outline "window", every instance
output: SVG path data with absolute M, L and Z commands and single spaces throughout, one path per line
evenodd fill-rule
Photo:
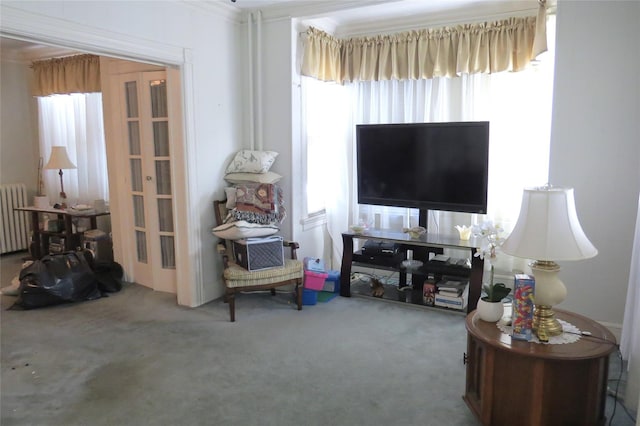
M 54 95 L 38 98 L 38 105 L 40 136 L 40 152 L 45 165 L 48 160 L 52 146 L 57 145 L 66 146 L 69 157 L 77 168 L 64 171 L 64 186 L 69 204 L 85 203 L 92 204 L 94 200 L 109 200 L 109 193 L 102 107 L 102 93 L 88 93 L 86 94 Z M 59 175 L 51 170 L 43 170 L 45 193 L 49 194 L 51 202 L 56 202 L 60 189 Z
M 499 223 L 509 232 L 517 219 L 523 187 L 544 184 L 548 178 L 548 170 L 554 59 L 554 16 L 549 16 L 548 34 L 549 49 L 534 66 L 524 71 L 512 73 L 462 75 L 458 78 L 439 78 L 424 80 L 358 82 L 342 86 L 302 77 L 303 133 L 306 146 L 306 174 L 305 179 L 307 215 L 317 211 L 327 210 L 328 220 L 332 220 L 330 212 L 350 216 L 340 222 L 354 223 L 364 216 L 366 221 L 397 227 L 417 225 L 417 211 L 375 206 L 357 206 L 354 179 L 356 171 L 354 153 L 355 123 L 386 123 L 487 120 L 491 122 L 489 194 L 489 217 Z M 441 230 L 451 228 L 457 224 L 469 224 L 471 218 L 445 212 L 435 212 L 432 219 Z
M 304 191 L 306 195 L 306 216 L 316 216 L 323 213 L 332 199 L 337 184 L 334 171 L 341 159 L 336 157 L 347 155 L 347 146 L 344 139 L 348 136 L 348 127 L 350 120 L 349 89 L 334 83 L 325 83 L 312 78 L 303 76 L 301 80 L 302 93 L 303 103 L 303 123 L 306 152 L 305 158 L 306 162 L 304 184 Z

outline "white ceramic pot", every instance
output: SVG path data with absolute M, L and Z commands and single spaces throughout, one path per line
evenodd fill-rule
M 50 208 L 50 204 L 48 196 L 34 196 L 34 206 L 37 208 L 43 209 Z
M 479 316 L 481 320 L 488 322 L 496 322 L 502 318 L 504 311 L 504 306 L 502 302 L 489 302 L 479 299 L 477 306 L 477 311 Z

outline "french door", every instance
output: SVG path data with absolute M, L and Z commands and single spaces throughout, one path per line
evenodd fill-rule
M 173 195 L 171 178 L 170 137 L 166 71 L 152 71 L 117 75 L 120 89 L 121 116 L 123 143 L 120 158 L 127 159 L 120 169 L 124 173 L 126 193 L 122 199 L 129 218 L 129 254 L 135 282 L 160 291 L 176 292 L 176 266 L 173 209 Z

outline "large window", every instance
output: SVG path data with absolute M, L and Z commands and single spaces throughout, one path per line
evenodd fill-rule
M 45 164 L 48 161 L 52 146 L 61 145 L 66 147 L 70 159 L 76 165 L 76 169 L 63 170 L 64 187 L 69 205 L 84 203 L 92 204 L 94 200 L 109 200 L 109 193 L 101 93 L 89 93 L 85 94 L 55 95 L 38 98 L 40 145 L 40 152 Z M 52 202 L 57 202 L 60 186 L 58 173 L 54 170 L 43 170 L 43 179 L 45 191 Z
M 354 180 L 356 171 L 354 153 L 355 124 L 364 123 L 393 123 L 490 120 L 490 164 L 488 217 L 499 222 L 509 231 L 517 219 L 523 187 L 545 184 L 548 178 L 549 147 L 553 78 L 554 17 L 550 15 L 548 29 L 549 49 L 535 64 L 524 71 L 466 75 L 455 78 L 435 78 L 430 80 L 378 81 L 357 82 L 343 85 L 322 82 L 308 77 L 302 77 L 303 136 L 306 140 L 306 208 L 308 214 L 325 210 L 338 199 L 342 198 L 343 205 L 333 210 L 348 215 L 347 222 L 352 223 L 361 219 L 385 228 L 417 225 L 417 211 L 413 210 L 374 206 L 356 206 Z M 440 230 L 482 219 L 435 211 L 430 218 Z M 384 168 L 384 158 L 379 162 Z
M 306 152 L 306 164 L 304 182 L 306 197 L 306 216 L 316 216 L 324 212 L 335 194 L 336 187 L 343 186 L 334 172 L 337 167 L 347 167 L 341 164 L 348 152 L 349 125 L 351 121 L 350 89 L 335 83 L 325 83 L 309 77 L 302 77 L 302 95 L 304 100 L 303 107 L 303 123 Z

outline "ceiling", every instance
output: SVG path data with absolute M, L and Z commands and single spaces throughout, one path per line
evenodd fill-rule
M 72 54 L 77 52 L 67 49 L 40 44 L 4 37 L 0 37 L 0 53 L 4 59 L 10 59 L 29 61 L 63 56 Z
M 263 19 L 274 19 L 284 17 L 297 17 L 303 25 L 311 25 L 329 32 L 337 36 L 391 32 L 406 29 L 474 21 L 485 18 L 492 19 L 525 12 L 534 13 L 538 6 L 537 0 L 234 0 L 180 0 L 196 6 L 218 9 L 222 8 L 240 16 L 246 16 L 259 10 Z M 0 37 L 0 51 L 4 57 L 28 60 L 42 59 L 74 53 L 64 49 Z

